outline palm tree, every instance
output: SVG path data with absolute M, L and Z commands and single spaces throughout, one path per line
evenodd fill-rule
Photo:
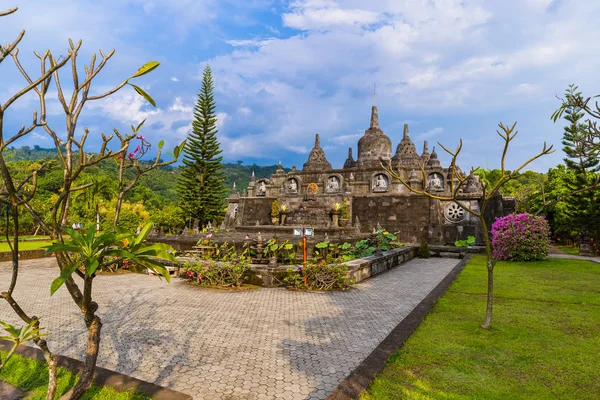
M 109 177 L 105 175 L 96 175 L 86 180 L 88 181 L 84 183 L 92 183 L 74 198 L 77 201 L 82 201 L 87 211 L 95 210 L 96 226 L 98 232 L 100 229 L 100 220 L 99 207 L 102 200 L 110 200 L 116 193 L 116 188 L 113 180 Z

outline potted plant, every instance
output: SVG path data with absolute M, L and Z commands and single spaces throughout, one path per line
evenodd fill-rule
M 282 204 L 279 209 L 281 218 L 281 225 L 283 226 L 285 223 L 286 218 L 287 214 L 287 209 L 288 211 L 287 205 L 283 204 Z
M 335 204 L 334 202 L 332 213 L 331 211 L 332 217 L 333 226 L 337 227 L 338 225 L 339 227 L 339 217 L 341 213 L 342 204 L 341 206 L 341 204 L 336 202 Z
M 342 227 L 346 227 L 348 223 L 350 217 L 349 214 L 349 206 L 348 202 L 345 198 L 342 203 L 340 219 L 339 218 L 340 226 Z
M 280 209 L 279 203 L 277 199 L 276 199 L 272 202 L 271 213 L 271 220 L 273 225 L 277 225 L 279 221 Z

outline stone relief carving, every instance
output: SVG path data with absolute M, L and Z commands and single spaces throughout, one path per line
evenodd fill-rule
M 287 182 L 286 188 L 289 193 L 298 193 L 298 183 L 297 179 L 293 178 L 289 178 Z
M 444 215 L 447 221 L 452 223 L 456 223 L 460 222 L 464 220 L 466 216 L 466 211 L 461 207 L 457 204 L 453 202 L 449 202 L 444 208 Z
M 327 181 L 327 183 L 325 189 L 326 193 L 336 193 L 340 191 L 340 179 L 336 176 L 330 176 Z
M 389 183 L 388 178 L 385 174 L 377 174 L 373 179 L 372 187 L 372 191 L 375 192 L 384 192 L 388 191 L 389 187 Z
M 442 175 L 439 173 L 434 173 L 430 175 L 429 175 L 427 183 L 428 189 L 431 191 L 443 191 L 444 189 L 444 184 Z
M 266 186 L 265 181 L 260 181 L 256 190 L 256 196 L 266 196 Z

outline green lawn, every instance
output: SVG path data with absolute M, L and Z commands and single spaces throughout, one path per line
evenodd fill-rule
M 28 250 L 32 250 L 39 249 L 45 246 L 48 246 L 53 243 L 50 241 L 36 241 L 30 242 L 24 241 L 26 242 L 19 242 L 19 251 Z M 0 252 L 9 252 L 10 248 L 7 242 L 5 240 L 0 242 Z
M 574 255 L 579 255 L 579 248 L 577 247 L 568 246 L 564 245 L 557 245 L 557 248 L 564 252 L 565 254 Z
M 14 355 L 4 369 L 0 373 L 0 379 L 10 384 L 30 393 L 28 400 L 44 400 L 48 381 L 48 376 L 47 367 L 45 363 L 16 355 Z M 84 395 L 83 400 L 149 400 L 149 397 L 138 394 L 131 390 L 124 392 L 118 392 L 109 387 L 102 387 L 94 386 Z M 58 368 L 57 397 L 65 393 L 76 383 L 77 377 L 64 368 Z M 6 356 L 6 352 L 1 352 L 3 357 Z
M 496 296 L 493 328 L 485 331 L 479 327 L 484 318 L 486 273 L 483 256 L 475 256 L 403 347 L 388 360 L 388 364 L 361 398 L 362 400 L 383 399 L 600 399 L 600 265 L 584 261 L 552 259 L 540 262 L 524 263 L 499 262 L 495 269 Z

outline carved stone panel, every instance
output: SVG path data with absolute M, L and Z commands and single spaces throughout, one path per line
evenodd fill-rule
M 295 178 L 289 178 L 286 183 L 285 190 L 286 193 L 293 194 L 297 194 L 299 190 L 299 184 L 297 179 Z
M 430 192 L 437 191 L 443 191 L 444 189 L 444 179 L 442 174 L 440 173 L 433 173 L 428 176 L 427 185 L 428 188 Z
M 262 180 L 258 182 L 256 188 L 256 196 L 266 196 L 266 192 L 267 190 L 266 185 L 266 181 L 264 180 Z
M 382 173 L 378 173 L 380 174 L 375 174 L 372 179 L 372 185 L 371 183 L 372 192 L 387 192 L 389 189 L 389 180 L 388 176 Z
M 328 193 L 337 193 L 341 191 L 341 186 L 339 177 L 338 177 L 334 175 L 328 177 L 325 186 L 325 192 Z
M 444 208 L 444 216 L 448 222 L 454 223 L 458 223 L 462 221 L 466 218 L 466 211 L 461 207 L 457 204 L 453 202 L 448 202 Z

